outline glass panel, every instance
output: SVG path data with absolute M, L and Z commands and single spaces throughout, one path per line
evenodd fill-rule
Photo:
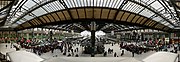
M 23 22 L 18 21 L 15 23 L 20 24 Z
M 162 21 L 164 22 L 160 22 L 163 24 L 168 23 L 166 21 Z
M 174 26 L 170 25 L 169 26 L 170 28 L 174 28 Z
M 152 2 L 151 6 L 156 9 L 158 9 L 163 6 L 157 1 L 153 3 Z
M 27 14 L 24 18 L 28 20 L 33 19 L 31 18 L 35 18 L 33 17 L 28 15 Z
M 66 4 L 68 8 L 72 8 L 74 6 L 70 5 L 70 0 L 64 0 L 64 1 Z
M 36 3 L 31 0 L 29 0 L 25 3 L 25 7 L 26 5 L 29 9 L 30 8 L 36 4 Z
M 90 6 L 101 7 L 106 7 L 119 9 L 120 6 L 124 0 L 64 0 L 66 4 L 68 7 L 69 8 Z M 63 5 L 58 1 L 60 0 L 56 1 L 55 1 L 45 5 L 33 11 L 32 13 L 36 15 L 36 16 L 40 16 L 45 14 L 59 10 L 65 9 Z M 132 12 L 137 14 L 139 13 L 141 15 L 149 18 L 150 17 L 155 14 L 151 11 L 147 9 L 145 9 L 141 6 L 136 4 L 136 3 L 129 1 L 127 1 L 129 2 L 125 4 L 123 8 L 123 10 Z M 173 15 L 168 12 L 166 13 L 164 9 L 165 9 L 160 3 L 160 2 L 153 0 L 132 0 L 138 2 L 139 2 L 139 3 L 144 5 L 146 6 L 151 3 L 153 3 L 149 6 L 147 6 L 155 11 L 160 11 L 159 13 L 162 14 L 164 15 L 161 15 L 166 17 L 164 18 L 171 19 L 169 18 L 174 19 L 173 17 L 170 17 Z M 35 5 L 39 6 L 36 3 L 31 0 L 27 0 L 27 1 L 23 7 L 22 5 L 21 12 L 18 11 L 14 16 L 11 16 L 14 18 L 10 20 L 15 20 L 24 13 L 34 6 L 35 8 L 34 4 Z M 86 16 L 83 14 L 85 13 L 86 14 L 88 18 L 92 18 L 93 14 L 92 15 L 93 10 L 92 9 L 88 10 L 90 9 L 84 9 L 87 11 L 81 10 L 85 12 L 84 13 L 82 13 L 79 12 L 81 11 L 78 11 L 78 14 L 77 14 L 74 15 L 78 15 L 74 17 L 82 16 L 82 18 Z M 110 10 L 106 11 L 108 13 L 104 13 L 103 12 L 102 17 L 100 17 L 99 17 L 99 13 L 95 11 L 93 12 L 96 12 L 95 14 L 93 15 L 95 16 L 96 13 L 98 17 L 96 18 L 108 18 L 106 16 L 107 14 L 111 16 L 108 17 L 109 20 L 109 18 L 113 19 L 113 14 L 116 13 L 115 11 L 112 13 L 108 11 Z M 68 12 L 63 12 L 66 14 L 62 15 L 64 14 L 58 14 L 62 16 L 64 16 L 59 18 L 70 19 Z M 159 21 L 164 20 L 160 17 L 159 16 L 152 18 L 152 19 L 158 22 L 161 22 Z M 35 1 L 42 4 L 44 2 L 51 1 L 49 0 L 33 0 Z M 22 17 L 28 20 L 32 19 L 33 18 L 35 17 L 28 15 L 24 16 L 26 17 Z M 118 12 L 118 18 L 117 16 L 116 20 L 120 20 L 121 17 L 123 13 L 122 11 L 120 15 Z M 174 11 L 172 7 L 168 6 L 167 7 L 171 9 L 175 16 L 176 16 L 175 11 Z M 100 11 L 97 11 L 99 12 L 100 12 L 100 16 L 101 16 L 101 10 L 102 12 L 101 8 Z M 175 20 L 175 21 L 170 21 L 175 24 L 175 23 L 176 19 Z M 14 6 L 12 7 L 14 8 L 18 7 L 16 6 L 18 5 Z M 129 23 L 131 19 L 128 19 L 128 21 Z M 143 9 L 144 9 L 141 13 L 140 11 Z M 133 20 L 133 22 L 136 22 L 136 20 Z M 169 25 L 167 22 L 166 25 Z M 166 0 L 165 3 L 167 4 Z M 142 22 L 137 21 L 140 23 Z M 161 11 L 162 9 L 164 11 Z M 21 1 L 23 0 L 19 0 Z M 23 2 L 25 2 L 24 0 Z M 15 9 L 11 9 L 13 10 Z M 12 12 L 14 11 L 10 11 Z M 126 17 L 125 15 L 124 17 Z M 57 16 L 56 18 L 58 18 Z M 178 17 L 176 17 L 174 17 L 176 18 Z M 125 20 L 124 18 L 123 20 Z M 153 2 L 154 1 L 156 2 Z M 46 9 L 43 9 L 44 8 Z M 80 15 L 79 14 L 82 14 Z
M 124 0 L 117 0 L 116 4 L 115 4 L 114 8 L 119 8 L 123 1 Z
M 3 15 L 0 14 L 0 18 L 4 18 L 6 15 L 7 14 Z
M 177 22 L 175 20 L 171 19 L 169 20 L 173 23 Z
M 81 6 L 85 6 L 84 0 L 76 0 L 76 2 L 79 2 Z
M 98 4 L 101 8 L 103 5 L 103 0 L 100 0 Z
M 57 2 L 59 1 L 56 1 L 49 4 L 51 5 L 49 6 L 54 7 L 54 11 L 65 9 L 63 5 L 60 3 Z
M 170 24 L 171 23 L 166 23 L 163 25 L 167 25 L 166 26 Z
M 147 9 L 144 9 L 140 14 L 149 18 L 151 16 L 155 14 Z
M 128 1 L 123 7 L 122 9 L 125 10 L 129 7 L 126 6 L 129 6 L 131 2 Z
M 94 6 L 94 5 L 93 1 L 95 0 L 90 0 L 90 6 Z
M 74 0 L 70 0 L 72 1 L 68 1 L 70 2 L 68 3 L 72 5 L 72 7 L 77 7 L 76 3 L 75 5 L 73 1 Z
M 24 22 L 26 21 L 23 20 L 18 20 L 23 23 Z
M 153 18 L 153 20 L 157 21 L 158 22 L 162 20 L 162 18 L 158 16 L 158 17 Z
M 36 16 L 40 16 L 47 13 L 44 9 L 40 8 L 39 8 L 31 13 L 35 14 Z
M 44 1 L 45 0 L 34 0 L 35 2 L 40 3 Z
M 12 27 L 13 28 L 17 27 L 19 25 L 17 24 L 13 24 Z
M 110 0 L 104 0 L 103 5 L 103 7 L 109 7 L 108 4 L 110 4 Z
M 98 3 L 96 3 L 100 0 L 96 0 L 95 2 L 94 0 L 94 6 L 98 6 Z

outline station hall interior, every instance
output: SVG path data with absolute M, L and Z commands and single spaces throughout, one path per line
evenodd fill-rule
M 0 62 L 180 62 L 179 58 L 180 50 L 180 0 L 0 0 Z

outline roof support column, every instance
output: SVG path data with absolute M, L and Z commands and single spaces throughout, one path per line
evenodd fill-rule
M 91 53 L 91 57 L 95 57 L 95 36 L 96 28 L 96 24 L 93 20 L 91 23 L 91 50 L 92 48 Z
M 34 28 L 32 28 L 32 36 L 31 34 L 33 40 L 34 38 Z
M 43 28 L 41 28 L 41 40 L 43 40 L 43 35 L 44 31 L 43 33 Z

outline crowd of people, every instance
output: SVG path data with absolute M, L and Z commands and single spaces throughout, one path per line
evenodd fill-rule
M 78 57 L 79 55 L 76 53 L 74 53 L 79 51 L 79 48 L 74 48 L 74 44 L 70 42 L 64 42 L 66 41 L 58 42 L 59 41 L 55 38 L 56 39 L 48 39 L 41 41 L 43 40 L 39 41 L 41 40 L 34 38 L 35 39 L 28 38 L 30 39 L 23 38 L 19 39 L 15 38 L 9 39 L 11 38 L 7 39 L 9 38 L 4 38 L 4 40 L 2 39 L 0 39 L 2 42 L 2 40 L 6 42 L 13 41 L 17 42 L 17 44 L 21 45 L 18 47 L 19 46 L 14 46 L 17 50 L 21 50 L 18 48 L 24 48 L 32 50 L 30 51 L 36 54 L 41 55 L 44 53 L 45 53 L 49 52 L 54 53 L 54 50 L 57 49 L 64 55 L 69 56 L 67 57 L 72 56 Z M 177 53 L 178 49 L 178 47 L 173 45 L 164 45 L 160 45 L 156 42 L 151 41 L 150 43 L 149 41 L 149 45 L 156 45 L 154 44 L 158 45 L 156 46 L 152 49 L 147 47 L 147 45 L 148 44 L 143 44 L 143 47 L 142 44 L 132 43 L 124 42 L 118 43 L 119 45 L 119 47 L 121 51 L 120 56 L 123 56 L 125 51 L 125 50 L 130 52 L 132 53 L 132 57 L 134 57 L 134 54 L 140 54 L 145 53 L 149 51 L 155 50 L 156 51 L 167 51 L 168 46 L 169 47 L 173 47 L 175 49 L 170 51 L 170 52 Z M 119 52 L 113 51 L 114 50 L 110 48 L 109 47 L 107 51 L 103 51 L 104 49 L 104 47 L 102 51 L 104 52 L 103 55 L 103 56 L 107 56 L 109 54 L 113 54 L 114 57 L 118 57 L 117 53 Z M 82 47 L 86 47 L 85 46 L 81 46 L 81 43 L 77 43 Z M 111 46 L 113 46 L 116 44 L 112 43 Z M 148 43 L 147 41 L 146 43 Z M 144 47 L 145 45 L 146 47 Z M 164 47 L 166 46 L 166 48 Z
M 73 45 L 72 43 L 61 41 L 63 42 L 57 42 L 59 41 L 55 38 L 56 39 L 47 40 L 49 39 L 42 41 L 37 40 L 39 39 L 29 40 L 31 39 L 27 40 L 24 38 L 20 39 L 22 40 L 18 40 L 18 44 L 22 47 L 20 48 L 25 48 L 30 50 L 32 52 L 36 54 L 41 55 L 44 53 L 49 52 L 54 53 L 54 50 L 57 49 L 62 53 L 64 54 L 62 55 L 72 56 L 79 56 L 77 54 L 75 55 L 74 52 L 78 52 L 78 48 L 74 49 L 73 48 L 72 49 Z

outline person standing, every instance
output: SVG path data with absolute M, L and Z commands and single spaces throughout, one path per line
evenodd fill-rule
M 115 51 L 114 56 L 115 57 L 117 57 L 117 53 Z
M 7 50 L 7 43 L 5 46 Z
M 104 55 L 102 56 L 106 57 L 107 56 L 107 52 L 104 52 Z
M 77 53 L 78 51 L 78 46 L 76 49 Z
M 122 50 L 121 55 L 122 57 L 124 54 L 124 50 Z
M 54 51 L 54 47 L 53 46 L 49 47 L 51 48 L 51 53 L 55 52 Z
M 132 52 L 132 57 L 134 57 L 134 49 Z

